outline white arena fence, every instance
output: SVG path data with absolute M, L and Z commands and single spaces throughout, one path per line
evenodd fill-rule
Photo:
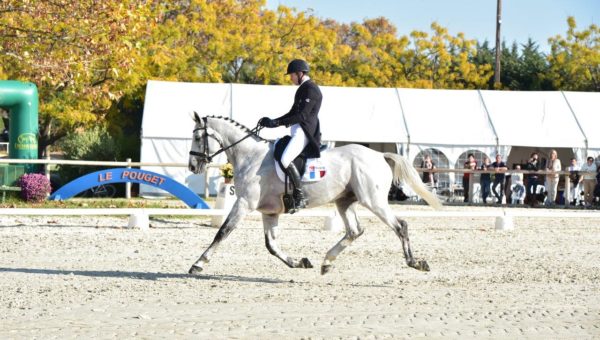
M 225 216 L 229 211 L 225 209 L 216 209 L 136 208 L 99 209 L 85 208 L 56 208 L 52 209 L 34 208 L 5 208 L 0 210 L 0 216 L 129 216 L 129 227 L 137 227 L 147 230 L 150 216 Z M 505 208 L 490 207 L 489 209 L 478 211 L 460 211 L 445 209 L 441 211 L 407 211 L 397 212 L 397 217 L 433 218 L 456 217 L 491 217 L 496 219 L 496 229 L 512 229 L 512 217 L 568 218 L 600 218 L 600 212 L 596 211 L 543 210 L 531 209 L 520 210 Z M 158 166 L 187 167 L 187 164 L 177 163 L 156 163 L 124 161 L 90 161 L 42 159 L 36 160 L 28 159 L 0 159 L 0 163 L 40 164 L 49 165 L 49 164 L 83 166 L 110 166 L 125 167 Z M 307 209 L 293 215 L 283 215 L 294 217 L 318 217 L 325 218 L 329 229 L 339 230 L 341 221 L 334 209 Z M 476 173 L 495 172 L 491 171 L 473 171 L 461 169 L 417 169 L 418 171 L 439 172 L 453 172 L 457 173 L 470 172 Z M 371 212 L 358 210 L 358 215 L 362 217 L 375 217 Z M 525 174 L 532 173 L 531 171 L 509 171 L 508 173 L 520 172 Z M 569 172 L 563 171 L 558 174 L 568 176 Z M 541 175 L 550 173 L 545 171 L 535 172 Z M 259 212 L 254 212 L 250 216 L 260 216 Z M 332 222 L 339 226 L 331 226 Z
M 129 216 L 128 227 L 149 230 L 149 216 L 222 216 L 228 214 L 228 210 L 222 209 L 188 209 L 166 208 L 114 208 L 110 209 L 96 208 L 53 208 L 47 209 L 41 208 L 5 208 L 0 210 L 0 216 L 67 216 L 71 217 L 80 216 Z M 491 208 L 486 210 L 476 211 L 458 211 L 454 210 L 428 211 L 396 211 L 396 216 L 403 218 L 443 218 L 486 217 L 495 218 L 495 228 L 499 230 L 509 230 L 514 228 L 513 217 L 566 218 L 587 218 L 600 219 L 600 211 L 576 211 L 527 209 L 521 210 L 498 208 Z M 324 230 L 339 231 L 343 229 L 341 220 L 334 209 L 305 209 L 293 215 L 282 215 L 286 217 L 317 217 L 324 218 Z M 376 217 L 371 212 L 359 210 L 357 213 L 359 217 Z M 260 212 L 253 212 L 250 216 L 260 217 Z

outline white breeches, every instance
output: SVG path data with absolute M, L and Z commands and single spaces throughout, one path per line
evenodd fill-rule
M 285 150 L 282 155 L 281 162 L 286 169 L 292 161 L 302 152 L 304 148 L 308 143 L 308 139 L 299 124 L 295 124 L 291 126 L 291 139 Z

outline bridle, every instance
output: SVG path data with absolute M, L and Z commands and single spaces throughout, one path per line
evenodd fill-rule
M 262 128 L 259 124 L 254 128 L 250 130 L 248 134 L 239 140 L 233 143 L 228 146 L 223 146 L 222 141 L 215 136 L 212 129 L 207 128 L 207 117 L 202 117 L 203 122 L 203 126 L 197 128 L 193 130 L 193 135 L 198 131 L 202 131 L 203 152 L 190 151 L 189 155 L 199 157 L 202 162 L 206 163 L 210 163 L 214 157 L 223 152 L 233 147 L 249 137 L 254 135 L 258 135 L 258 133 Z M 217 141 L 221 147 L 220 149 L 215 152 L 211 155 L 209 155 L 208 137 L 211 137 Z

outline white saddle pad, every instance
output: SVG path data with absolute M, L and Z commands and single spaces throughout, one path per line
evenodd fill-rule
M 307 159 L 304 173 L 301 179 L 302 182 L 316 182 L 322 180 L 325 176 L 327 172 L 324 164 L 322 163 L 320 158 L 310 158 Z M 285 174 L 277 161 L 274 161 L 277 174 L 282 183 L 285 179 Z

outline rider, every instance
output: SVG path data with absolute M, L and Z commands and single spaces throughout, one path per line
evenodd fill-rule
M 275 119 L 264 117 L 260 119 L 259 124 L 264 127 L 273 128 L 282 125 L 291 126 L 291 139 L 284 152 L 281 158 L 281 163 L 288 176 L 291 180 L 294 187 L 293 194 L 297 209 L 304 208 L 308 203 L 303 191 L 299 171 L 292 161 L 304 150 L 306 158 L 316 158 L 320 157 L 320 143 L 321 139 L 320 126 L 318 115 L 321 106 L 322 96 L 320 89 L 308 76 L 309 70 L 309 66 L 307 62 L 299 59 L 295 59 L 289 63 L 286 75 L 290 75 L 292 83 L 299 86 L 296 92 L 293 105 L 291 109 L 287 114 Z

